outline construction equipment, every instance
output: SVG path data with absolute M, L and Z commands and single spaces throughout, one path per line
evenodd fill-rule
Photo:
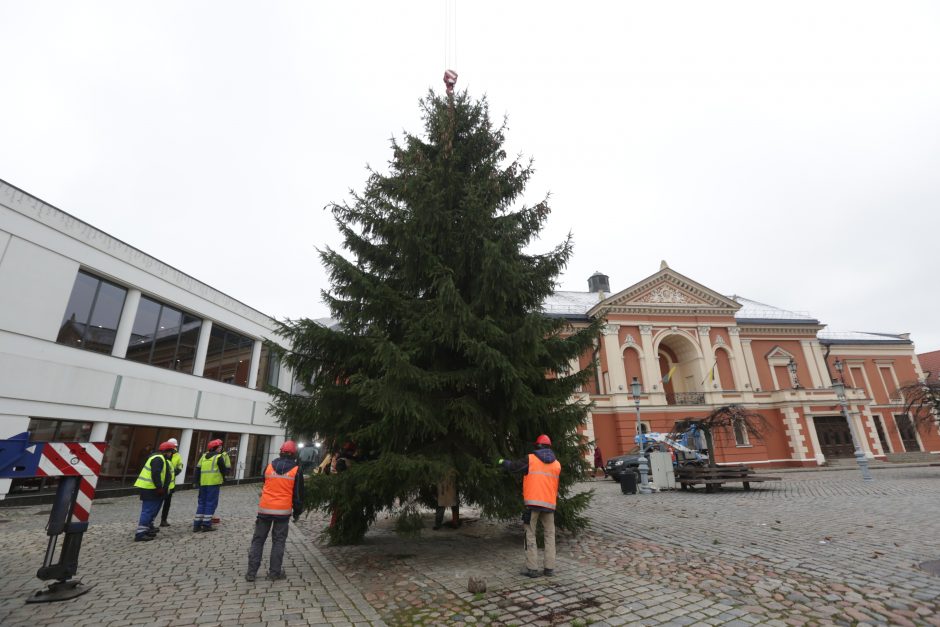
M 693 427 L 673 438 L 668 435 L 656 432 L 645 433 L 635 436 L 635 443 L 644 451 L 648 451 L 652 448 L 662 449 L 669 446 L 675 453 L 675 465 L 696 464 L 706 464 L 708 460 L 707 450 L 700 446 L 698 429 Z
M 107 444 L 103 442 L 88 443 L 68 442 L 29 442 L 29 434 L 25 432 L 4 440 L 0 440 L 0 478 L 60 477 L 46 531 L 49 538 L 43 564 L 37 571 L 37 577 L 44 581 L 55 580 L 44 590 L 37 591 L 27 599 L 27 603 L 58 601 L 72 599 L 85 593 L 93 586 L 86 586 L 78 580 L 71 580 L 78 570 L 78 560 L 83 534 L 88 529 L 88 520 L 103 457 Z M 64 539 L 58 561 L 53 563 L 58 536 L 64 533 Z

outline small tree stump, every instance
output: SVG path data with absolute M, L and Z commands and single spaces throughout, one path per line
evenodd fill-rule
M 470 576 L 468 582 L 468 592 L 473 593 L 485 593 L 487 588 L 485 579 L 476 577 Z

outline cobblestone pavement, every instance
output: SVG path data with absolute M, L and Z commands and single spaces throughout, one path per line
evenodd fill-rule
M 138 503 L 133 497 L 96 502 L 82 555 L 80 576 L 97 586 L 78 600 L 55 604 L 23 605 L 23 597 L 40 586 L 34 576 L 45 546 L 40 508 L 0 509 L 0 577 L 0 625 L 244 624 L 375 623 L 399 624 L 674 625 L 832 625 L 879 624 L 940 626 L 940 578 L 917 568 L 919 562 L 940 559 L 940 467 L 879 468 L 874 483 L 864 484 L 855 471 L 785 473 L 781 482 L 761 484 L 748 492 L 734 487 L 712 494 L 671 491 L 647 496 L 623 495 L 613 481 L 586 482 L 580 487 L 596 491 L 589 513 L 592 528 L 577 536 L 559 536 L 557 577 L 530 579 L 517 574 L 523 565 L 521 524 L 479 520 L 467 509 L 462 528 L 430 531 L 430 511 L 420 538 L 397 537 L 391 518 L 380 518 L 361 546 L 327 548 L 318 536 L 325 519 L 314 513 L 291 530 L 287 555 L 288 581 L 246 583 L 243 578 L 257 486 L 224 487 L 220 512 L 224 520 L 218 533 L 196 535 L 176 525 L 155 542 L 135 544 L 130 540 Z M 194 510 L 194 493 L 185 491 L 174 498 L 174 514 L 181 524 Z M 474 595 L 466 591 L 469 575 L 485 578 L 488 592 Z
M 345 576 L 329 565 L 307 534 L 292 526 L 284 562 L 287 580 L 272 582 L 266 580 L 269 539 L 257 582 L 249 583 L 243 579 L 260 489 L 258 485 L 224 486 L 217 514 L 223 519 L 216 532 L 194 534 L 191 529 L 197 492 L 189 490 L 174 495 L 170 516 L 171 526 L 162 529 L 156 541 L 133 543 L 140 502 L 136 497 L 96 500 L 91 513 L 91 527 L 83 538 L 78 577 L 93 587 L 87 594 L 70 601 L 26 605 L 23 600 L 42 585 L 34 574 L 42 562 L 46 544 L 44 529 L 50 505 L 0 510 L 0 563 L 0 623 L 3 627 L 61 625 L 77 626 L 182 625 L 383 625 L 383 621 Z

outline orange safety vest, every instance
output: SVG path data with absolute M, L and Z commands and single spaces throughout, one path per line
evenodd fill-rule
M 277 474 L 270 462 L 265 471 L 265 479 L 258 510 L 259 514 L 278 516 L 291 516 L 293 509 L 294 482 L 300 466 L 295 466 L 285 474 Z
M 555 511 L 561 466 L 557 460 L 549 464 L 544 463 L 535 454 L 530 454 L 528 458 L 529 462 L 528 471 L 523 480 L 523 494 L 524 502 L 527 507 L 538 507 Z

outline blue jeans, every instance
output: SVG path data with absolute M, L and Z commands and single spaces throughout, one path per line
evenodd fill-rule
M 152 526 L 154 520 L 159 512 L 163 502 L 160 498 L 153 500 L 141 500 L 141 513 L 135 535 L 137 537 L 143 536 Z
M 211 527 L 212 518 L 218 506 L 221 485 L 214 485 L 212 486 L 200 486 L 198 494 L 198 498 L 197 509 L 193 524 L 194 528 L 207 527 Z

